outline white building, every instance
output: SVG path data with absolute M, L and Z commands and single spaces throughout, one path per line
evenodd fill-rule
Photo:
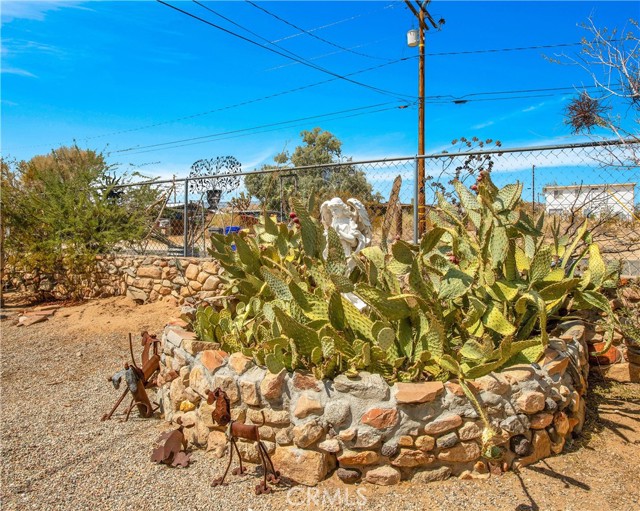
M 546 211 L 549 214 L 564 215 L 579 210 L 585 216 L 599 216 L 616 217 L 629 220 L 633 218 L 635 202 L 635 183 L 617 183 L 613 184 L 599 184 L 560 186 L 546 186 L 542 188 L 545 197 Z

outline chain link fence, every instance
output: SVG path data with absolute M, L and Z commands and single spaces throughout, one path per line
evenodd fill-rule
M 416 156 L 353 162 L 349 161 L 318 166 L 273 169 L 250 172 L 225 173 L 153 182 L 159 193 L 159 201 L 153 209 L 147 234 L 142 242 L 118 248 L 127 254 L 204 257 L 208 255 L 209 237 L 212 232 L 228 232 L 251 228 L 263 211 L 281 221 L 288 221 L 290 197 L 295 194 L 310 202 L 317 216 L 322 202 L 334 197 L 357 199 L 365 205 L 374 230 L 374 243 L 381 243 L 383 217 L 390 216 L 392 226 L 387 238 L 417 241 L 419 220 L 417 210 L 419 161 Z M 524 207 L 537 214 L 545 211 L 547 228 L 571 235 L 587 217 L 594 237 L 609 260 L 621 260 L 624 274 L 640 275 L 640 173 L 638 144 L 615 141 L 522 148 L 497 148 L 489 150 L 424 155 L 424 185 L 426 213 L 435 206 L 437 191 L 453 198 L 453 179 L 459 179 L 470 187 L 481 170 L 490 170 L 494 182 L 499 187 L 518 181 L 523 184 Z M 389 198 L 398 175 L 402 182 L 393 211 L 388 211 Z M 128 186 L 144 186 L 140 183 Z

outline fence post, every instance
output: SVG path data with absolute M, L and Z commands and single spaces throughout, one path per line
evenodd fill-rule
M 185 177 L 184 184 L 185 187 L 184 192 L 183 221 L 183 256 L 187 258 L 188 252 L 188 189 L 189 179 Z
M 418 213 L 419 205 L 419 187 L 418 178 L 419 174 L 418 163 L 418 159 L 416 156 L 415 160 L 414 185 L 413 226 L 413 241 L 416 245 L 419 241 L 419 211 Z

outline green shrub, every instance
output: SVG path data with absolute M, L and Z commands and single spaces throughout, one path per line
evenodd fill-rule
M 158 200 L 159 193 L 153 185 L 122 189 L 115 189 L 116 182 L 124 183 L 128 178 L 123 176 L 118 180 L 114 179 L 102 155 L 89 150 L 82 150 L 77 147 L 63 147 L 47 155 L 37 156 L 26 162 L 18 162 L 11 165 L 6 161 L 2 161 L 2 174 L 1 207 L 3 232 L 6 236 L 3 248 L 3 261 L 16 270 L 57 276 L 72 295 L 81 297 L 81 283 L 89 278 L 97 255 L 107 253 L 118 247 L 141 240 L 148 234 L 153 215 L 149 208 Z

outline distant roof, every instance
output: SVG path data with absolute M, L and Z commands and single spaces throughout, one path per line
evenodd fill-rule
M 612 183 L 592 184 L 570 185 L 562 186 L 552 185 L 548 185 L 543 187 L 543 191 L 549 190 L 570 189 L 588 189 L 606 187 L 635 187 L 636 183 L 628 182 L 630 183 Z

